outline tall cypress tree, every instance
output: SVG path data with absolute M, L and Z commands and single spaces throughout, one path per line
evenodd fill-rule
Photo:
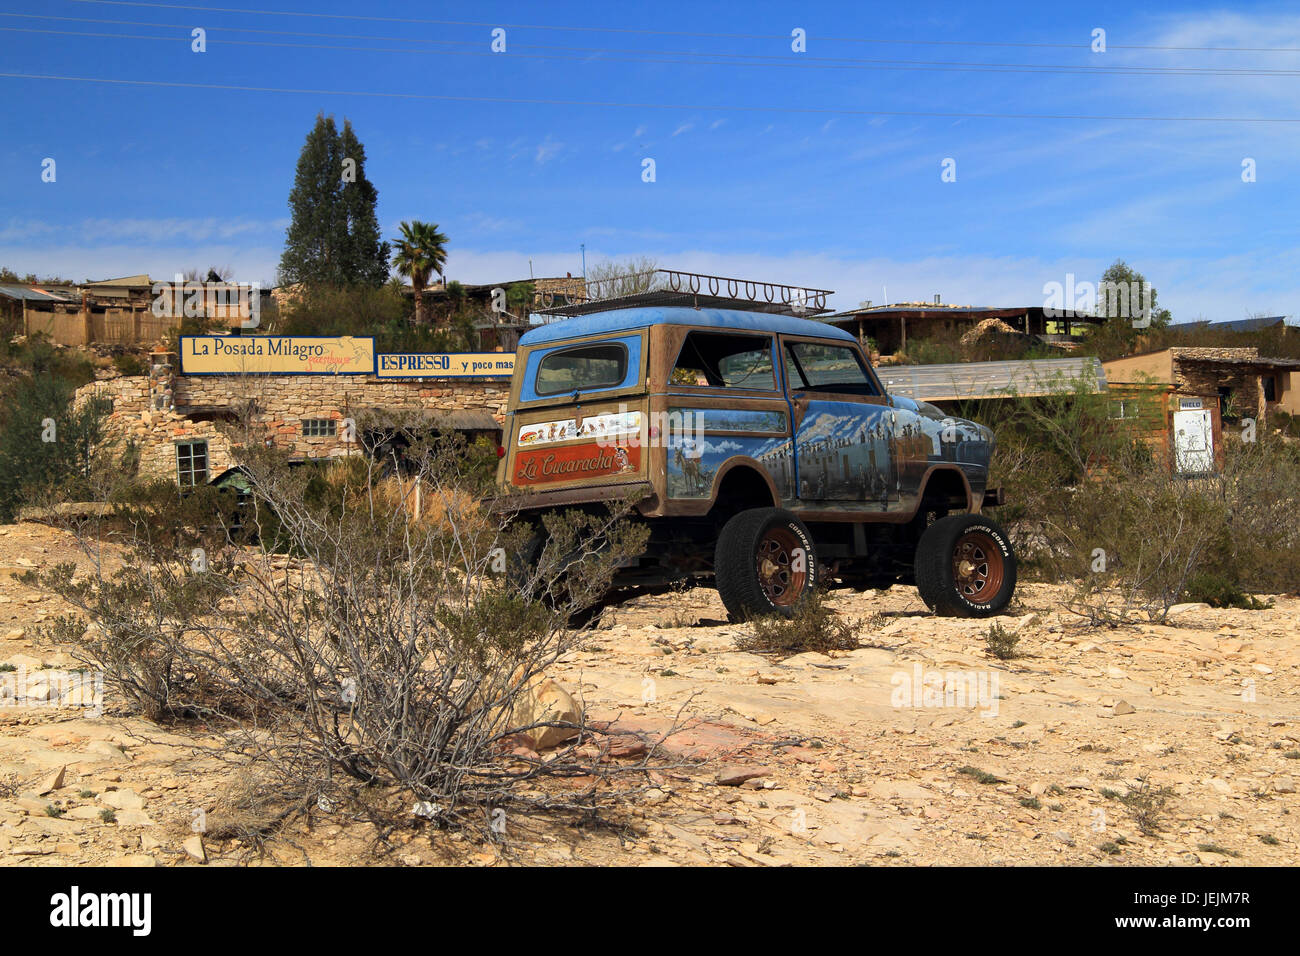
M 378 191 L 365 175 L 365 152 L 349 121 L 345 119 L 340 138 L 341 157 L 355 161 L 355 182 L 345 182 L 342 191 L 342 206 L 347 226 L 348 268 L 355 277 L 352 281 L 376 287 L 382 285 L 389 277 L 390 244 L 383 241 L 376 213 Z
M 281 284 L 305 283 L 333 286 L 380 285 L 388 278 L 388 244 L 381 242 L 376 213 L 377 189 L 364 175 L 364 149 L 346 120 L 341 134 L 332 118 L 320 113 L 301 150 L 289 201 L 291 219 L 279 268 Z

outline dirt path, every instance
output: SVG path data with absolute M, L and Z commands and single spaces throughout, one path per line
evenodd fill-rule
M 541 863 L 579 863 L 783 865 L 788 863 L 1221 865 L 1293 863 L 1300 840 L 1300 599 L 1282 598 L 1267 611 L 1190 609 L 1169 625 L 1113 630 L 1081 629 L 1061 609 L 1062 589 L 1032 584 L 1019 592 L 1019 617 L 1002 620 L 1019 634 L 1022 657 L 1000 662 L 984 650 L 988 623 L 930 618 L 910 588 L 862 595 L 837 591 L 832 606 L 862 622 L 863 648 L 832 657 L 808 653 L 782 661 L 737 651 L 720 602 L 710 589 L 638 600 L 608 613 L 586 649 L 568 657 L 553 677 L 584 699 L 591 716 L 650 729 L 666 726 L 685 703 L 697 724 L 670 745 L 711 759 L 695 773 L 667 777 L 635 805 L 630 835 L 537 828 L 515 835 L 521 859 Z M 200 852 L 216 865 L 241 860 L 238 845 L 196 845 L 194 826 L 234 781 L 184 735 L 163 733 L 143 720 L 91 715 L 84 707 L 0 707 L 0 863 L 12 865 L 98 864 L 197 865 Z M 34 640 L 34 628 L 68 609 L 13 579 L 23 570 L 76 557 L 69 537 L 40 525 L 0 526 L 0 661 L 31 675 L 70 665 L 66 654 Z M 369 849 L 369 827 L 327 822 L 278 842 L 267 862 L 416 864 L 451 859 L 487 865 L 496 857 L 460 838 L 415 836 L 381 859 Z

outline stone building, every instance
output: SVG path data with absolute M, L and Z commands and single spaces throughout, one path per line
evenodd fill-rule
M 460 379 L 445 382 L 430 378 L 381 379 L 372 374 L 307 375 L 181 375 L 174 353 L 153 353 L 150 375 L 115 378 L 86 385 L 78 391 L 78 400 L 95 393 L 111 398 L 114 406 L 106 425 L 109 436 L 136 441 L 140 451 L 140 472 L 147 477 L 169 477 L 184 485 L 204 484 L 237 464 L 226 434 L 230 425 L 246 421 L 260 440 L 288 451 L 292 460 L 326 459 L 362 453 L 365 423 L 376 415 L 399 419 L 421 415 L 431 431 L 454 431 L 498 440 L 509 390 L 509 379 Z
M 1300 414 L 1300 359 L 1262 357 L 1256 348 L 1224 348 L 1174 347 L 1159 351 L 1121 358 L 1104 363 L 1107 381 L 1113 384 L 1157 384 L 1173 386 L 1175 392 L 1196 396 L 1217 396 L 1223 417 L 1228 420 L 1247 418 L 1261 419 L 1272 409 L 1295 415 Z

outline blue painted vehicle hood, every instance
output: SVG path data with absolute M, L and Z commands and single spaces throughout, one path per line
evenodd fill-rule
M 796 335 L 811 335 L 850 342 L 857 342 L 850 333 L 823 322 L 781 315 L 727 309 L 672 307 L 646 307 L 614 310 L 561 320 L 531 329 L 519 339 L 520 348 L 575 338 L 640 329 L 655 325 L 688 325 L 747 331 Z

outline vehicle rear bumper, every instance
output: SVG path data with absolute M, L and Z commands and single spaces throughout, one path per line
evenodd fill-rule
M 490 503 L 489 508 L 493 513 L 506 513 L 542 510 L 557 507 L 621 501 L 642 503 L 648 498 L 654 498 L 653 487 L 649 481 L 622 484 L 572 488 L 549 491 L 522 492 L 511 490 L 502 493 Z

